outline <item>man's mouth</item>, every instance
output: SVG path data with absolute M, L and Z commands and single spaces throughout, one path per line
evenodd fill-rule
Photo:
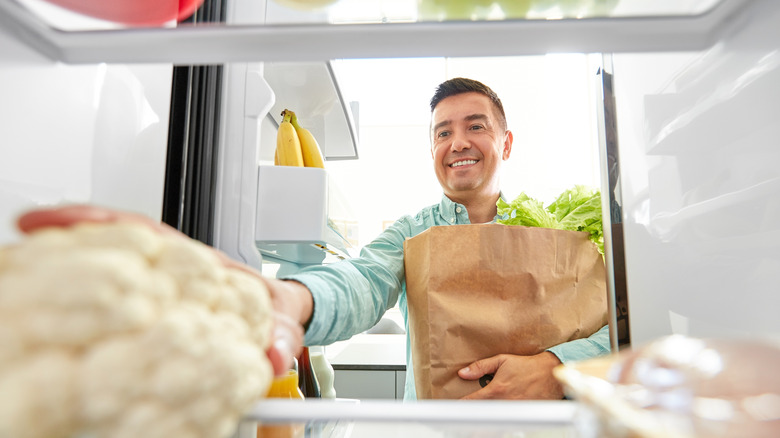
M 450 167 L 453 168 L 454 168 L 466 165 L 476 164 L 477 162 L 477 160 L 462 160 L 464 161 L 459 161 L 451 164 Z

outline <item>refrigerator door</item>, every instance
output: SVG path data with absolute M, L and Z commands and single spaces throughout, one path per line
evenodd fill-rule
M 631 336 L 633 346 L 672 333 L 701 337 L 761 338 L 780 343 L 780 286 L 780 147 L 780 25 L 780 4 L 769 0 L 755 3 L 740 23 L 709 49 L 693 52 L 639 54 L 622 53 L 613 55 L 620 158 L 620 180 Z
M 262 257 L 256 245 L 268 256 L 293 265 L 319 264 L 327 260 L 345 258 L 349 244 L 336 229 L 347 219 L 343 216 L 332 218 L 338 197 L 324 169 L 271 167 L 276 144 L 276 134 L 280 112 L 286 108 L 296 111 L 302 124 L 310 129 L 317 139 L 326 159 L 357 159 L 357 136 L 350 106 L 343 99 L 333 70 L 327 62 L 305 63 L 251 63 L 231 63 L 224 66 L 217 182 L 215 200 L 213 245 L 238 260 L 262 271 Z M 238 0 L 228 3 L 227 22 L 232 25 L 249 25 L 265 22 L 265 11 L 256 0 Z

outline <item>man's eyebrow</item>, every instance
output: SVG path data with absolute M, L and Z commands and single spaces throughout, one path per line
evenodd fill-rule
M 468 121 L 481 120 L 487 120 L 488 116 L 484 114 L 478 113 L 474 113 L 476 114 L 472 114 L 465 117 L 464 120 Z
M 451 124 L 451 120 L 445 120 L 434 125 L 432 129 L 432 132 L 435 132 L 440 128 Z

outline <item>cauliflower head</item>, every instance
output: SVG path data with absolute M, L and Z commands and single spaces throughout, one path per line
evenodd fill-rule
M 265 352 L 270 342 L 273 321 L 270 297 L 262 280 L 246 272 L 226 267 L 211 249 L 196 241 L 156 232 L 141 224 L 116 223 L 108 224 L 84 224 L 68 228 L 52 228 L 36 231 L 19 244 L 0 249 L 0 438 L 75 437 L 228 437 L 252 403 L 265 396 L 274 374 Z

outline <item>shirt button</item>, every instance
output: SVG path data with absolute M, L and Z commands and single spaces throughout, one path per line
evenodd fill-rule
M 462 210 L 461 207 L 456 207 L 455 212 L 457 213 L 461 213 Z
M 455 218 L 450 218 L 449 220 L 452 224 L 455 220 Z

